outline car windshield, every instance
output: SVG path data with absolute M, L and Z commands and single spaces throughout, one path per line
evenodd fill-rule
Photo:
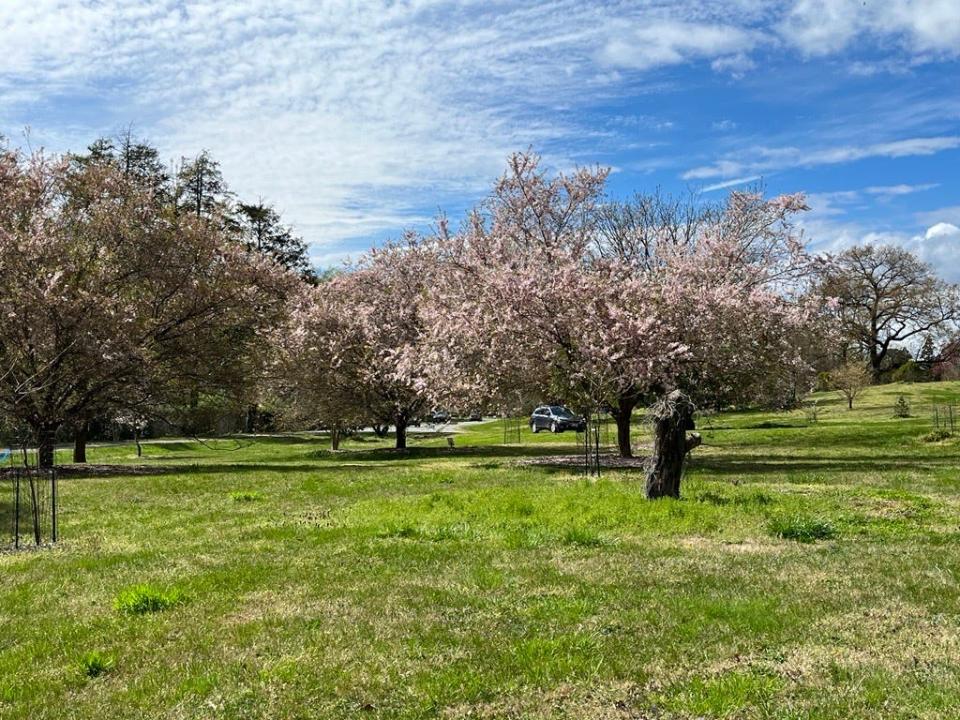
M 573 414 L 567 408 L 559 406 L 552 406 L 550 409 L 552 413 L 556 416 L 564 418 L 569 418 L 574 417 Z

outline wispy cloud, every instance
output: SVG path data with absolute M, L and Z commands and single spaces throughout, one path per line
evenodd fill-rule
M 682 177 L 688 180 L 705 179 L 750 173 L 757 173 L 796 167 L 810 167 L 851 162 L 873 157 L 884 157 L 893 158 L 931 154 L 960 147 L 960 136 L 940 136 L 903 139 L 860 146 L 848 145 L 809 150 L 793 147 L 760 147 L 750 149 L 737 154 L 749 156 L 746 160 L 725 158 L 708 165 L 695 167 L 683 173 Z
M 655 149 L 645 133 L 671 136 L 686 122 L 683 116 L 662 117 L 655 103 L 615 111 L 638 119 L 632 127 L 598 123 L 584 111 L 671 87 L 671 73 L 688 64 L 721 81 L 763 71 L 772 53 L 789 53 L 793 60 L 855 45 L 861 35 L 895 49 L 887 62 L 904 57 L 912 63 L 960 55 L 955 0 L 894 0 L 866 5 L 838 0 L 739 0 L 600 2 L 545 0 L 522 3 L 438 0 L 327 2 L 320 0 L 127 0 L 123 3 L 82 0 L 3 0 L 0 4 L 0 130 L 13 135 L 24 125 L 34 126 L 33 139 L 59 150 L 79 148 L 97 135 L 132 125 L 157 143 L 167 158 L 208 149 L 222 161 L 227 177 L 241 196 L 266 196 L 311 241 L 317 257 L 341 252 L 347 241 L 371 238 L 424 222 L 438 209 L 481 197 L 509 152 L 532 145 L 557 165 L 596 160 L 599 147 L 624 168 L 676 168 L 676 151 Z M 959 145 L 952 129 L 895 130 L 889 142 L 820 144 L 812 150 L 774 139 L 759 148 L 734 149 L 736 122 L 716 120 L 731 152 L 701 155 L 720 159 L 686 171 L 684 179 L 715 181 L 710 189 L 730 187 L 782 168 L 842 163 L 865 157 L 929 154 Z M 908 112 L 927 116 L 928 109 L 917 103 Z M 621 159 L 616 153 L 646 150 Z
M 750 50 L 758 44 L 758 34 L 730 25 L 671 21 L 669 20 L 632 24 L 627 21 L 613 25 L 613 35 L 604 45 L 599 54 L 600 61 L 607 65 L 637 69 L 647 69 L 658 66 L 679 64 L 693 59 L 741 57 L 740 64 L 748 62 L 742 53 Z
M 864 189 L 864 193 L 885 197 L 892 197 L 912 194 L 925 191 L 939 187 L 939 183 L 928 183 L 915 185 L 905 184 L 901 184 L 881 186 L 870 186 Z
M 703 192 L 709 192 L 740 185 L 746 184 L 757 181 L 763 176 L 760 175 L 754 175 L 732 179 L 709 185 L 703 188 Z

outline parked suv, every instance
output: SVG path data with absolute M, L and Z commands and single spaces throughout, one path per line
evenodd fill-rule
M 446 424 L 450 422 L 452 418 L 450 413 L 443 410 L 437 409 L 432 411 L 429 417 L 429 422 L 433 424 Z
M 530 418 L 530 427 L 533 434 L 545 429 L 555 433 L 571 430 L 581 431 L 585 430 L 586 423 L 583 417 L 575 414 L 564 406 L 550 405 L 536 407 Z

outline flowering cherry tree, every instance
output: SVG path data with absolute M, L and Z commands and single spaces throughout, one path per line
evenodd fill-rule
M 38 442 L 40 464 L 52 465 L 55 433 L 63 424 L 80 425 L 95 414 L 154 407 L 189 388 L 235 388 L 247 381 L 253 372 L 261 329 L 275 321 L 291 281 L 267 261 L 226 240 L 221 229 L 202 218 L 169 212 L 148 188 L 108 163 L 72 164 L 68 159 L 0 150 L 0 318 L 0 364 L 8 370 L 0 383 L 0 409 L 30 428 Z
M 643 256 L 612 250 L 600 223 L 605 171 L 581 169 L 571 175 L 546 176 L 535 155 L 514 155 L 489 200 L 470 216 L 460 232 L 450 232 L 442 225 L 438 243 L 442 266 L 434 296 L 431 346 L 455 396 L 504 397 L 524 386 L 578 404 L 582 409 L 622 408 L 643 398 L 662 399 L 677 389 L 690 393 L 707 384 L 736 399 L 758 399 L 782 387 L 781 377 L 801 368 L 795 343 L 811 322 L 811 310 L 800 293 L 808 263 L 801 244 L 791 231 L 788 216 L 806 208 L 800 195 L 767 200 L 756 194 L 733 194 L 723 208 L 683 237 L 652 228 Z M 678 495 L 684 449 L 679 464 L 654 462 L 647 493 Z M 692 406 L 686 396 L 671 395 L 670 410 Z M 621 452 L 629 455 L 630 441 L 621 437 Z M 673 422 L 692 424 L 690 412 Z M 669 423 L 657 423 L 661 436 L 670 429 Z
M 274 331 L 273 338 L 279 351 L 274 376 L 275 388 L 286 409 L 281 414 L 284 422 L 295 427 L 323 427 L 329 431 L 332 450 L 338 450 L 344 431 L 369 421 L 369 400 L 364 391 L 364 369 L 369 361 L 369 352 L 358 324 L 354 322 L 350 309 L 344 306 L 342 295 L 326 282 L 317 287 L 307 287 L 296 297 L 287 323 Z
M 339 273 L 307 294 L 293 314 L 293 328 L 282 365 L 288 370 L 279 383 L 286 384 L 294 407 L 331 429 L 360 422 L 395 426 L 397 449 L 406 449 L 407 428 L 429 406 L 432 360 L 425 343 L 429 330 L 426 311 L 436 258 L 430 244 L 411 234 L 402 241 L 369 251 L 350 271 Z

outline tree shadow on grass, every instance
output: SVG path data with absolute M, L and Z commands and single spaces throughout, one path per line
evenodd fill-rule
M 421 460 L 504 459 L 558 455 L 570 455 L 572 448 L 565 446 L 511 446 L 484 445 L 480 446 L 445 447 L 441 446 L 413 447 L 402 450 L 391 448 L 354 449 L 335 451 L 325 449 L 311 452 L 307 457 L 314 462 L 267 462 L 249 461 L 227 462 L 170 462 L 98 464 L 70 464 L 58 466 L 58 476 L 65 478 L 82 478 L 214 474 L 243 474 L 253 472 L 304 473 L 308 472 L 341 473 L 345 470 L 381 469 L 388 467 L 408 467 L 411 462 Z M 196 458 L 192 456 L 183 460 Z
M 416 446 L 404 449 L 388 448 L 379 448 L 337 451 L 323 450 L 310 453 L 311 457 L 330 461 L 353 462 L 375 462 L 416 460 L 420 459 L 499 458 L 533 457 L 549 455 L 569 455 L 573 448 L 569 446 L 558 445 L 554 446 L 542 445 L 476 445 L 474 446 Z
M 724 455 L 694 457 L 689 465 L 692 469 L 718 475 L 814 473 L 826 473 L 837 472 L 848 473 L 857 472 L 861 473 L 918 470 L 933 470 L 954 467 L 959 463 L 955 457 L 907 458 L 901 455 L 849 459 L 851 458 L 806 456 L 797 458 L 762 459 L 755 455 L 724 454 Z
M 220 463 L 166 464 L 145 465 L 123 464 L 70 465 L 58 466 L 58 476 L 65 479 L 155 476 L 171 475 L 240 474 L 263 472 L 294 473 L 329 473 L 342 472 L 346 468 L 362 470 L 367 466 L 335 463 L 281 463 L 239 462 L 237 463 Z M 378 464 L 370 468 L 391 467 L 400 467 L 399 464 Z

